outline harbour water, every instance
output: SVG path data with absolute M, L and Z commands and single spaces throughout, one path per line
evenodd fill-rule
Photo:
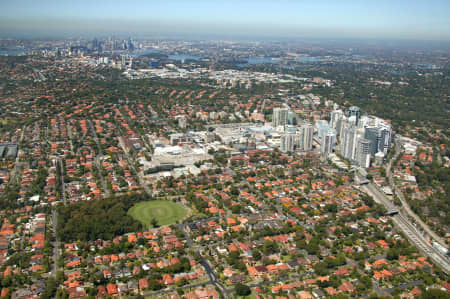
M 195 56 L 180 54 L 170 54 L 172 55 L 168 55 L 168 58 L 174 60 L 180 61 L 193 60 L 199 60 L 203 58 L 199 56 Z
M 280 57 L 245 57 L 239 59 L 242 61 L 247 61 L 244 63 L 237 63 L 236 66 L 240 67 L 244 67 L 249 65 L 266 64 L 281 64 Z M 203 59 L 204 57 L 192 55 L 182 54 L 168 54 L 167 57 L 169 59 L 183 62 L 187 60 L 191 60 L 196 61 Z M 312 63 L 324 61 L 325 59 L 321 57 L 302 56 L 294 59 L 298 63 Z M 149 54 L 159 53 L 163 54 L 163 52 L 159 50 L 155 49 L 149 49 L 138 52 L 129 53 L 129 55 L 135 57 L 144 55 Z
M 30 50 L 26 49 L 12 49 L 10 50 L 0 50 L 0 55 L 16 56 L 27 52 Z

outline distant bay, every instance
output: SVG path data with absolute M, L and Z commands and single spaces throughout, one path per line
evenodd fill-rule
M 31 50 L 25 49 L 0 49 L 0 55 L 16 56 L 30 51 Z

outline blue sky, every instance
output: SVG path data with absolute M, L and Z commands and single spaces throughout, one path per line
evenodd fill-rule
M 80 32 L 95 31 L 102 32 L 171 33 L 200 33 L 253 34 L 307 37 L 357 37 L 450 40 L 450 0 L 436 0 L 380 0 L 376 1 L 360 0 L 351 1 L 347 0 L 295 0 L 226 0 L 220 1 L 208 0 L 164 0 L 160 1 L 146 0 L 124 0 L 120 1 L 110 0 L 80 0 L 76 1 L 64 0 L 0 0 L 0 29 L 1 33 L 26 31 L 35 32 Z

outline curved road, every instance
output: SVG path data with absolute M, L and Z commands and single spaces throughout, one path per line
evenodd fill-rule
M 214 271 L 211 267 L 206 259 L 201 255 L 200 250 L 195 250 L 194 247 L 193 243 L 189 235 L 184 229 L 183 224 L 181 224 L 177 225 L 178 228 L 184 235 L 188 246 L 196 252 L 199 256 L 201 261 L 200 262 L 204 268 L 209 278 L 209 282 L 216 287 L 222 291 L 225 297 L 226 298 L 230 298 L 232 291 L 225 288 L 218 280 L 216 275 Z

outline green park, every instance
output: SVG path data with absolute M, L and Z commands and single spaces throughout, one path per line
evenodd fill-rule
M 147 201 L 138 203 L 129 209 L 128 214 L 136 220 L 142 223 L 146 227 L 151 227 L 169 225 L 181 220 L 186 216 L 187 212 L 185 208 L 180 204 L 165 200 L 157 200 L 153 201 Z

